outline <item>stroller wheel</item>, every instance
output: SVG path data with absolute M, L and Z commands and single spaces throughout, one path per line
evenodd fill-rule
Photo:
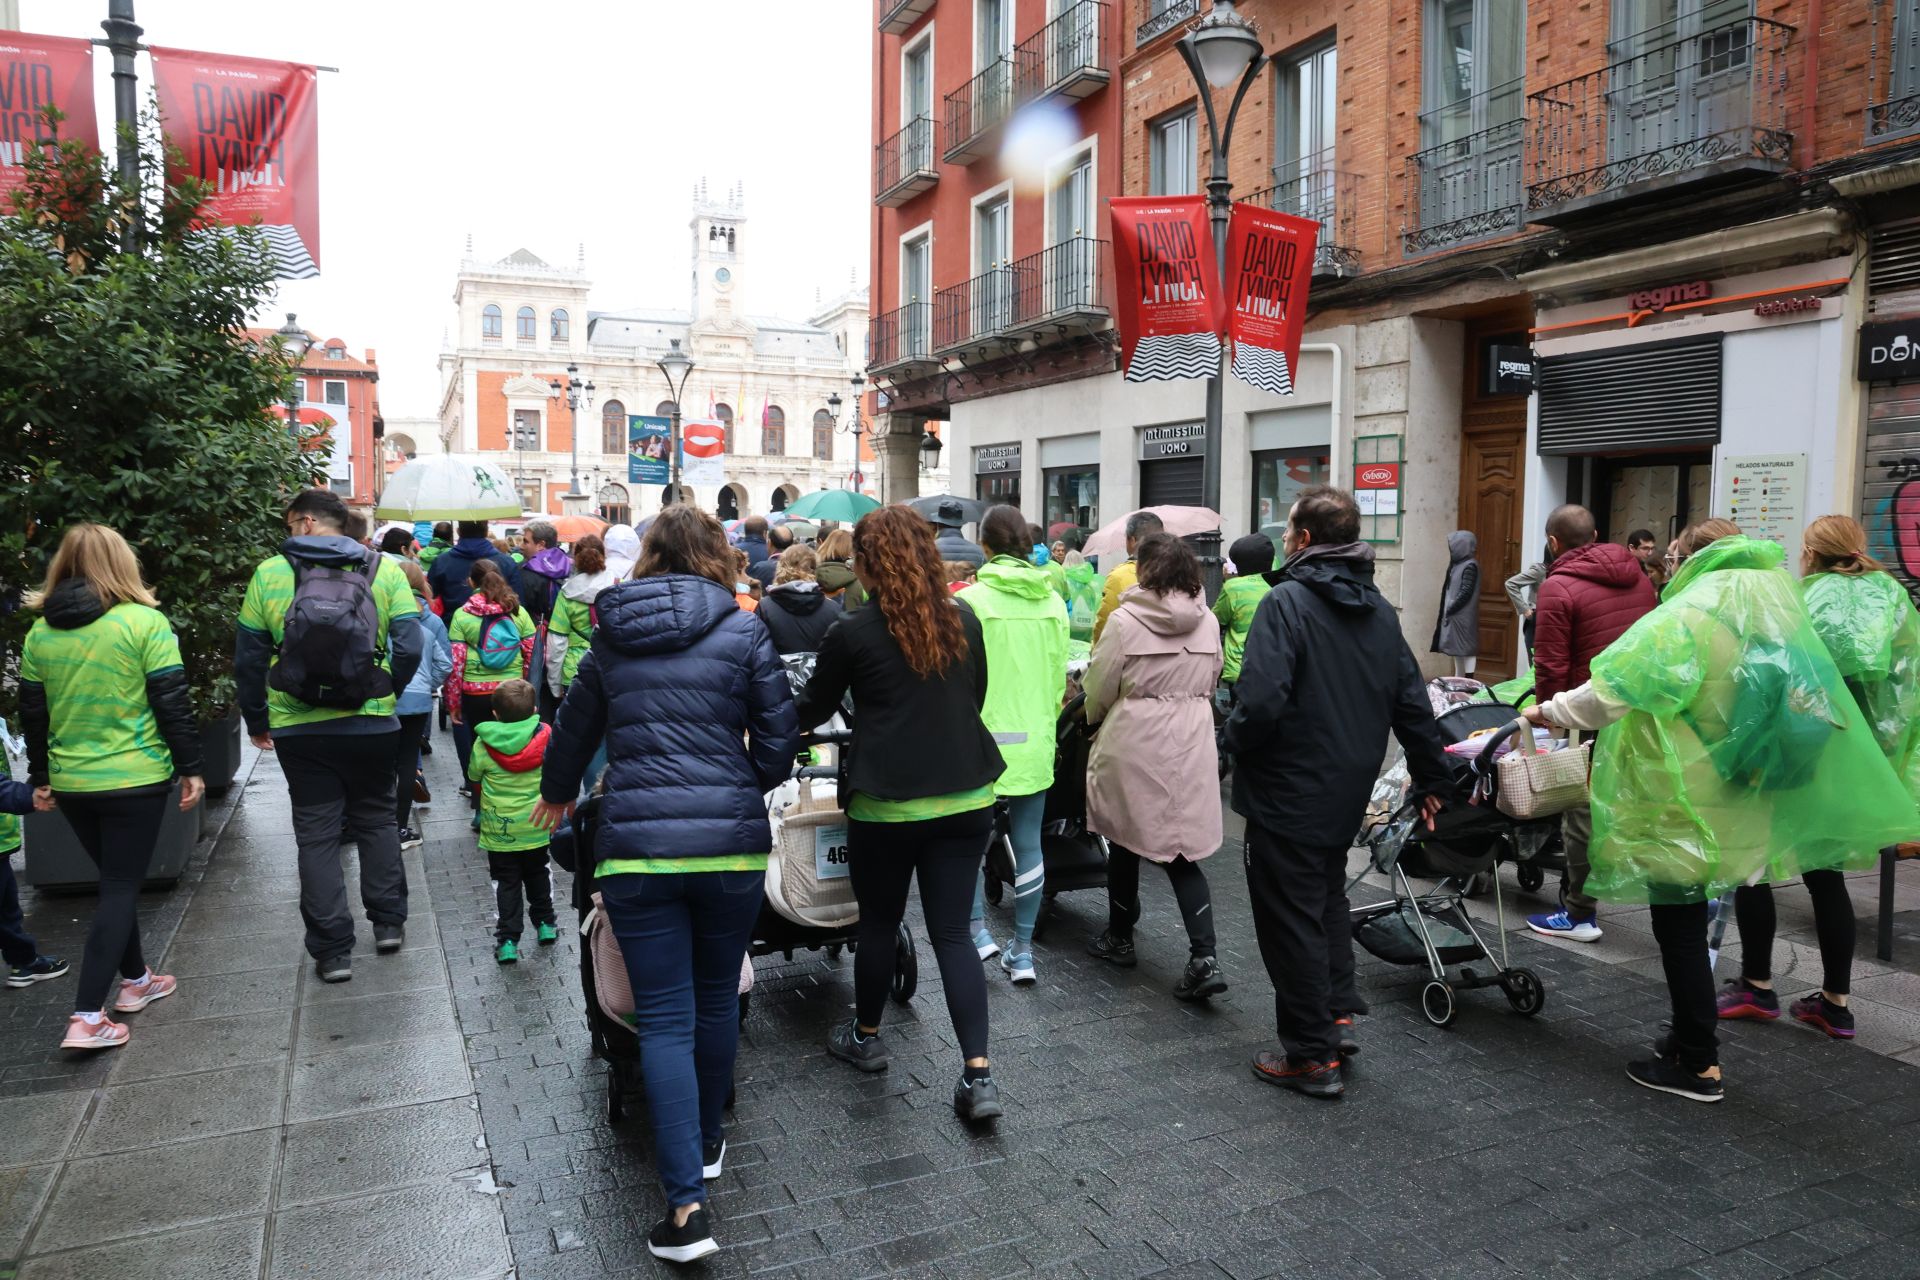
M 1521 889 L 1528 892 L 1538 891 L 1544 884 L 1545 874 L 1544 870 L 1531 862 L 1520 863 L 1516 868 L 1517 881 Z
M 1515 1012 L 1525 1016 L 1534 1016 L 1543 1009 L 1545 1001 L 1544 986 L 1531 970 L 1523 968 L 1507 970 L 1501 977 L 1501 986 Z
M 843 945 L 838 943 L 830 944 L 826 947 L 826 953 L 829 959 L 836 962 L 840 959 L 845 949 Z
M 1004 896 L 1004 884 L 989 867 L 985 880 L 985 897 L 987 902 L 997 907 L 1001 904 Z
M 739 1023 L 743 1028 L 746 1021 L 750 1007 L 751 993 L 742 993 L 739 997 Z
M 605 1111 L 607 1122 L 611 1125 L 620 1123 L 624 1117 L 624 1108 L 619 1077 L 619 1067 L 614 1063 L 608 1073 L 607 1080 L 608 1084 Z
M 1447 1027 L 1455 1020 L 1457 1009 L 1454 991 L 1448 983 L 1438 980 L 1431 980 L 1423 987 L 1421 995 L 1422 1012 L 1429 1022 L 1436 1027 Z
M 903 923 L 897 933 L 896 962 L 891 994 L 896 1003 L 904 1006 L 909 1003 L 917 987 L 918 968 L 916 947 L 911 934 Z

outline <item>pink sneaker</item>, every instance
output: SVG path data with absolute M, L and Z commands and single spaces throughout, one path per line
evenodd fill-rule
M 126 1043 L 130 1037 L 129 1029 L 124 1025 L 103 1017 L 98 1023 L 90 1024 L 76 1014 L 70 1020 L 60 1048 L 71 1050 L 93 1050 L 117 1047 Z
M 150 970 L 145 979 L 138 983 L 123 982 L 113 1008 L 114 1012 L 125 1013 L 139 1012 L 155 1001 L 165 998 L 175 991 L 178 983 L 173 976 L 153 974 Z

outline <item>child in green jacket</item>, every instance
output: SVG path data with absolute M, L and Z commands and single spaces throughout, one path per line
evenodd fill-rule
M 548 833 L 532 824 L 531 814 L 540 797 L 541 771 L 551 732 L 537 717 L 535 691 L 528 681 L 513 679 L 498 684 L 491 698 L 494 719 L 473 725 L 476 742 L 469 763 L 469 776 L 480 795 L 478 845 L 487 855 L 497 903 L 496 960 L 501 964 L 516 963 L 523 924 L 523 894 L 541 946 L 552 945 L 558 936 L 548 859 Z
M 1237 574 L 1224 584 L 1213 610 L 1221 626 L 1224 649 L 1221 683 L 1229 687 L 1236 683 L 1240 672 L 1246 643 L 1255 612 L 1271 587 L 1265 576 L 1273 567 L 1274 545 L 1265 534 L 1255 533 L 1236 540 L 1229 549 L 1229 557 Z

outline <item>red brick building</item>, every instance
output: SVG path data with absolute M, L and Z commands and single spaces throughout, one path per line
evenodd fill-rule
M 379 456 L 383 427 L 377 392 L 379 376 L 375 351 L 367 348 L 359 358 L 352 355 L 343 339 L 308 334 L 311 344 L 299 367 L 299 393 L 303 403 L 331 415 L 340 425 L 328 435 L 332 442 L 329 472 L 330 486 L 352 506 L 372 508 L 383 488 L 388 469 Z M 262 344 L 274 341 L 274 330 L 249 329 L 249 337 Z

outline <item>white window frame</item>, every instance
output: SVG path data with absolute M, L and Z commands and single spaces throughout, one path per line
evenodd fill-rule
M 972 74 L 977 77 L 990 62 L 1009 56 L 1018 43 L 1017 37 L 1017 0 L 974 0 L 972 8 Z M 1005 19 L 1005 48 L 995 53 L 992 59 L 983 59 L 983 14 L 982 5 L 990 2 L 1003 7 Z
M 1198 134 L 1197 129 L 1199 105 L 1197 101 L 1161 114 L 1148 122 L 1149 195 L 1187 195 L 1199 192 L 1198 161 Z M 1165 189 L 1165 140 L 1167 126 L 1177 119 L 1185 120 L 1188 139 L 1189 161 L 1192 174 L 1192 187 L 1189 191 L 1172 192 Z
M 348 405 L 348 397 L 349 393 L 347 381 L 343 379 L 322 379 L 322 404 L 336 404 L 344 408 Z M 328 398 L 328 390 L 336 386 L 340 388 L 340 400 L 333 400 Z
M 1013 258 L 1013 246 L 1016 242 L 1015 209 L 1011 179 L 973 197 L 970 202 L 969 225 L 969 249 L 970 275 L 978 276 L 994 264 L 982 260 L 980 238 L 980 211 L 983 206 L 1004 199 L 1008 207 L 1008 262 Z
M 904 129 L 916 118 L 908 101 L 908 83 L 907 66 L 909 57 L 923 47 L 926 51 L 929 70 L 928 83 L 929 87 L 928 118 L 930 122 L 937 118 L 939 98 L 937 90 L 937 51 L 934 45 L 935 23 L 930 21 L 920 34 L 902 44 L 899 65 L 899 125 Z
M 934 287 L 931 256 L 933 243 L 934 223 L 930 220 L 898 234 L 896 250 L 897 306 L 903 307 L 914 301 L 921 301 L 931 304 Z M 906 288 L 907 280 L 905 266 L 906 252 L 909 245 L 920 240 L 926 241 L 929 256 L 928 297 L 921 299 L 910 298 Z
M 1080 229 L 1080 234 L 1089 239 L 1098 239 L 1098 214 L 1100 210 L 1099 185 L 1099 135 L 1093 134 L 1058 154 L 1048 166 L 1044 197 L 1043 224 L 1046 234 L 1045 248 L 1073 239 L 1071 229 L 1063 235 L 1051 224 L 1054 213 L 1054 194 L 1062 178 L 1075 167 L 1083 156 L 1089 158 L 1090 218 L 1093 225 Z

